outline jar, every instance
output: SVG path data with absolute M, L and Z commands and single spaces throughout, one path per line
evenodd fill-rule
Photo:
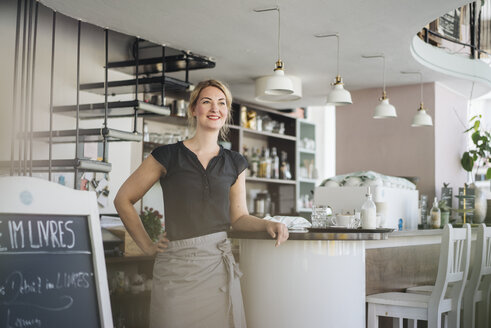
M 268 192 L 262 192 L 257 194 L 255 199 L 254 202 L 254 212 L 256 216 L 263 217 L 269 214 L 271 214 L 271 198 Z

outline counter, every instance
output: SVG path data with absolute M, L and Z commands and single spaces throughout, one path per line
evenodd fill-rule
M 436 277 L 441 230 L 406 231 L 387 233 L 364 233 L 357 230 L 340 231 L 336 229 L 324 233 L 290 232 L 290 239 L 279 247 L 274 247 L 274 242 L 266 232 L 231 232 L 229 237 L 239 239 L 240 255 L 240 268 L 244 274 L 241 280 L 247 324 L 250 328 L 273 327 L 365 327 L 365 297 L 375 291 L 400 290 L 409 286 L 430 281 Z M 411 261 L 418 262 L 423 261 L 427 266 L 418 263 L 412 266 Z
M 323 233 L 291 232 L 289 240 L 278 247 L 274 247 L 274 242 L 266 232 L 232 232 L 229 237 L 239 239 L 240 255 L 240 268 L 244 274 L 241 280 L 247 324 L 251 328 L 273 327 L 365 327 L 365 240 L 382 240 L 388 238 L 388 233 L 332 229 Z

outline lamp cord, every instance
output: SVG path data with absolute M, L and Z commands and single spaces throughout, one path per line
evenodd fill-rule
M 386 91 L 386 82 L 385 78 L 386 72 L 386 64 L 385 57 L 386 56 L 382 55 L 383 61 L 383 92 L 385 95 Z
M 278 60 L 282 59 L 281 58 L 280 54 L 280 44 L 281 34 L 281 30 L 280 26 L 281 20 L 280 8 L 278 4 L 277 5 L 276 9 L 278 12 L 278 42 L 277 46 Z
M 337 42 L 337 74 L 335 75 L 339 76 L 339 66 L 340 50 L 340 45 L 339 36 L 340 35 L 336 34 Z
M 420 100 L 421 104 L 425 103 L 423 101 L 423 85 L 422 76 L 421 72 L 418 72 L 418 73 L 420 77 Z

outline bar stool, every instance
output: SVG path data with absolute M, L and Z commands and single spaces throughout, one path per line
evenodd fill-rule
M 378 316 L 394 317 L 394 328 L 397 320 L 399 327 L 403 328 L 403 318 L 408 319 L 408 327 L 417 327 L 417 320 L 423 320 L 428 321 L 428 328 L 441 328 L 442 314 L 446 314 L 445 319 L 445 327 L 459 327 L 460 321 L 460 310 L 463 293 L 469 269 L 471 233 L 469 223 L 462 228 L 453 228 L 448 223 L 443 230 L 437 279 L 431 295 L 427 295 L 399 292 L 392 292 L 370 295 L 365 298 L 368 304 L 368 328 L 378 327 Z M 448 297 L 445 296 L 449 282 L 455 286 Z
M 491 285 L 491 227 L 486 227 L 485 224 L 480 224 L 478 228 L 471 276 L 467 282 L 465 287 L 462 305 L 463 305 L 463 326 L 467 328 L 476 327 L 489 327 L 490 320 L 489 316 Z M 425 294 L 430 295 L 434 286 L 429 285 L 408 288 L 405 292 L 412 293 Z M 448 295 L 452 288 L 450 285 L 446 295 Z M 476 319 L 476 309 L 478 314 Z

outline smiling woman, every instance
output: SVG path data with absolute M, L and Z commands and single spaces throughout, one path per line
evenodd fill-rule
M 214 117 L 221 125 L 220 132 L 220 136 L 223 140 L 227 139 L 229 129 L 228 126 L 231 122 L 230 110 L 232 102 L 232 96 L 229 90 L 222 82 L 215 80 L 207 80 L 199 83 L 198 85 L 191 94 L 187 114 L 190 125 L 194 128 L 198 126 L 197 121 L 199 112 L 204 112 L 206 117 L 206 113 L 211 110 L 218 111 L 213 114 L 221 114 L 220 120 L 218 117 Z
M 230 92 L 224 84 L 215 80 L 207 80 L 199 83 L 191 95 L 188 113 L 191 123 L 196 129 L 193 138 L 156 148 L 122 186 L 114 201 L 117 210 L 127 229 L 137 244 L 145 253 L 156 256 L 154 267 L 150 314 L 150 327 L 246 327 L 239 278 L 241 274 L 231 252 L 231 245 L 226 233 L 230 229 L 241 231 L 267 231 L 276 241 L 276 246 L 288 239 L 288 230 L 284 224 L 260 219 L 249 215 L 246 204 L 245 179 L 245 169 L 248 164 L 242 154 L 218 146 L 218 134 L 226 138 L 232 99 Z M 166 233 L 155 243 L 148 237 L 133 206 L 159 179 L 162 188 L 165 207 Z

